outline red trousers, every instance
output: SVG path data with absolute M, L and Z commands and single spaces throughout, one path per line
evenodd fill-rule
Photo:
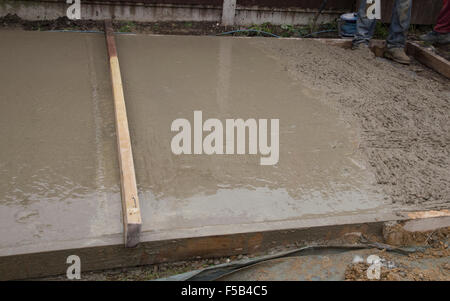
M 434 31 L 441 33 L 446 33 L 450 32 L 450 1 L 448 0 L 443 0 L 443 6 L 438 16 L 437 22 L 434 28 Z

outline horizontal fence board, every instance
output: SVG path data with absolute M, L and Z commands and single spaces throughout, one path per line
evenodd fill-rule
M 442 0 L 413 0 L 412 12 L 411 21 L 412 24 L 435 24 L 438 15 L 441 8 L 442 8 L 443 2 Z M 395 0 L 382 0 L 381 3 L 382 22 L 390 23 L 394 1 Z
M 99 3 L 126 4 L 158 4 L 165 5 L 163 4 L 176 5 L 191 5 L 214 6 L 222 6 L 224 0 L 81 0 L 81 5 L 91 3 Z M 24 1 L 41 2 L 61 2 L 66 3 L 66 0 L 26 0 Z
M 237 5 L 244 6 L 257 6 L 262 7 L 285 8 L 292 8 L 313 9 L 317 9 L 321 6 L 322 2 L 321 0 L 237 0 Z M 355 0 L 328 0 L 325 9 L 329 10 L 336 9 L 338 10 L 347 9 L 351 12 L 355 6 Z
M 311 9 L 316 10 L 321 6 L 322 0 L 237 0 L 237 7 L 252 7 L 277 8 L 281 9 L 286 8 L 290 8 Z M 411 24 L 425 24 L 430 25 L 435 23 L 440 10 L 443 4 L 443 0 L 413 0 L 412 17 Z M 155 4 L 168 5 L 205 6 L 222 7 L 223 0 L 82 0 L 82 3 L 97 3 L 128 4 L 140 4 L 157 5 Z M 334 10 L 339 11 L 356 11 L 360 0 L 328 0 L 325 10 L 329 12 Z M 391 18 L 392 7 L 395 0 L 381 0 L 382 10 L 382 22 L 389 23 Z M 66 2 L 66 0 L 23 0 L 31 2 Z

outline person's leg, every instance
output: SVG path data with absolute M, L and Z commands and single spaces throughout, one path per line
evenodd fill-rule
M 442 45 L 450 44 L 450 0 L 443 0 L 443 6 L 438 16 L 437 22 L 434 28 L 434 30 L 426 34 L 420 36 L 421 40 L 426 42 L 435 44 Z
M 411 18 L 411 12 L 412 0 L 396 0 L 394 3 L 394 7 L 392 12 L 391 23 L 387 40 L 387 48 L 384 53 L 384 57 L 403 64 L 410 64 L 410 58 L 406 54 L 404 50 Z
M 387 48 L 403 48 L 405 47 L 408 30 L 410 25 L 411 15 L 412 0 L 396 0 L 394 4 L 391 20 L 391 24 L 389 30 L 389 34 L 387 40 Z
M 434 31 L 440 33 L 449 33 L 450 31 L 450 1 L 448 0 L 444 0 L 443 6 L 438 16 L 437 22 L 434 28 Z
M 372 37 L 374 32 L 376 23 L 376 19 L 368 19 L 366 13 L 366 0 L 360 0 L 360 5 L 357 16 L 356 32 L 355 36 L 353 40 L 353 47 L 363 43 L 367 45 Z

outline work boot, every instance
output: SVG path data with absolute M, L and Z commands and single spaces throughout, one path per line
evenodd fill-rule
M 385 57 L 399 63 L 409 65 L 411 61 L 411 60 L 406 54 L 404 50 L 404 48 L 396 47 L 394 48 L 390 48 L 386 49 L 384 53 L 384 57 Z
M 441 33 L 434 31 L 432 31 L 420 36 L 420 40 L 433 44 L 445 45 L 450 43 L 450 33 Z
M 369 59 L 373 59 L 375 58 L 375 54 L 374 54 L 366 43 L 362 42 L 363 43 L 353 44 L 352 45 L 352 50 L 357 52 L 358 53 L 363 57 Z

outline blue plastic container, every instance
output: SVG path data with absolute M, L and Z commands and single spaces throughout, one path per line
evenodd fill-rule
M 342 37 L 354 37 L 356 33 L 356 29 L 357 13 L 347 13 L 340 16 L 338 27 L 339 35 Z

